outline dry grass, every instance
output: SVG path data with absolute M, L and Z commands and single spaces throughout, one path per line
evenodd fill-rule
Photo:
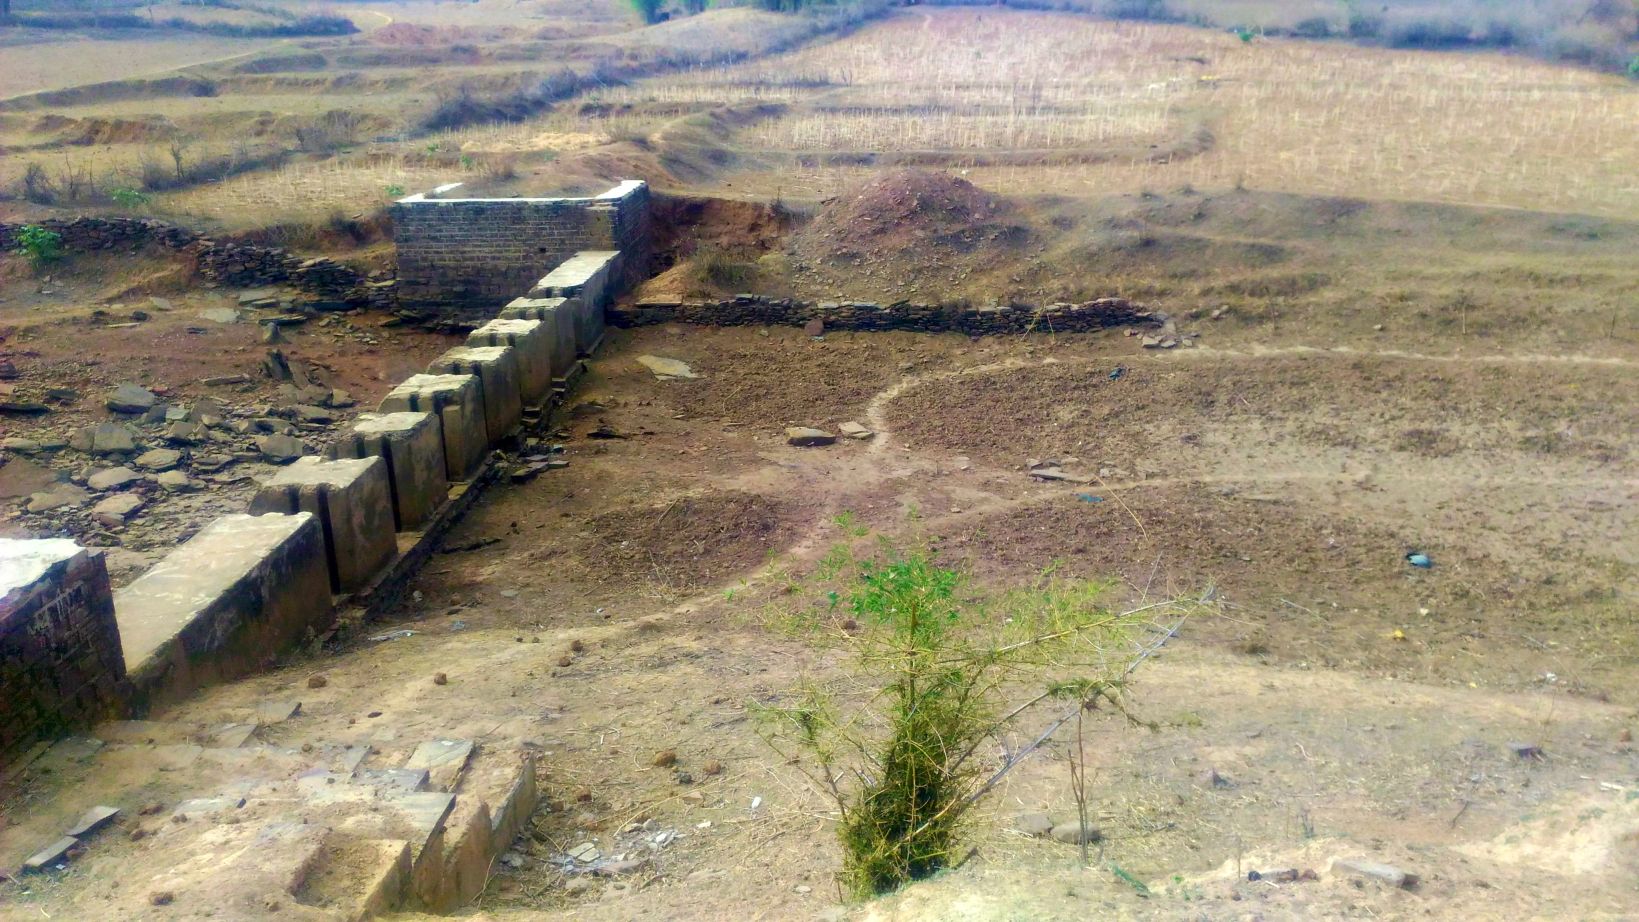
M 667 82 L 666 92 L 739 101 L 757 73 L 776 73 L 817 86 L 782 119 L 747 131 L 737 141 L 773 149 L 939 147 L 1004 149 L 1144 136 L 1177 112 L 1205 116 L 1217 142 L 1206 154 L 1163 164 L 1142 158 L 1060 167 L 993 167 L 972 170 L 968 178 L 1002 192 L 1131 191 L 1146 188 L 1249 186 L 1307 193 L 1342 194 L 1626 215 L 1639 208 L 1639 148 L 1631 143 L 1632 126 L 1639 123 L 1639 89 L 1619 78 L 1501 55 L 1420 53 L 1294 41 L 1261 41 L 1246 46 L 1233 36 L 1190 27 L 1098 22 L 1061 14 L 935 9 L 924 14 L 900 15 L 843 40 L 762 63 L 686 75 Z M 732 178 L 742 191 L 828 194 L 858 172 L 805 170 Z M 888 100 L 917 110 L 873 108 Z M 636 98 L 649 88 L 645 83 L 624 91 Z

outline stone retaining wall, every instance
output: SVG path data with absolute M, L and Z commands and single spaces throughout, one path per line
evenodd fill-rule
M 730 300 L 690 302 L 641 302 L 610 307 L 607 321 L 614 326 L 630 327 L 667 323 L 683 323 L 718 326 L 755 325 L 804 325 L 818 319 L 829 329 L 876 331 L 958 332 L 973 335 L 1037 332 L 1087 332 L 1116 326 L 1147 325 L 1161 326 L 1166 316 L 1120 298 L 1100 299 L 1079 304 L 977 306 L 896 304 L 884 305 L 866 302 L 810 302 L 743 295 Z
M 281 248 L 213 240 L 197 231 L 154 219 L 81 217 L 68 220 L 48 219 L 39 225 L 60 235 L 63 248 L 71 252 L 86 252 L 156 245 L 193 259 L 201 277 L 235 287 L 258 287 L 286 283 L 318 298 L 319 305 L 392 307 L 397 303 L 393 279 L 375 279 L 328 258 L 302 258 Z M 0 224 L 0 250 L 14 249 L 21 224 Z

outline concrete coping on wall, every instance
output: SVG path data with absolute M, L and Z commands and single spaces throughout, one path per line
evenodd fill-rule
M 602 272 L 606 272 L 620 255 L 619 251 L 580 251 L 561 263 L 539 281 L 531 293 L 531 297 L 550 296 L 565 297 L 577 294 Z
M 460 182 L 450 183 L 438 186 L 429 191 L 412 194 L 396 200 L 394 204 L 405 205 L 471 202 L 509 202 L 540 203 L 557 202 L 569 204 L 580 204 L 588 206 L 605 205 L 618 201 L 646 187 L 646 182 L 639 180 L 623 180 L 609 190 L 592 197 L 528 197 L 524 196 L 508 197 L 451 197 L 451 193 L 466 184 Z
M 22 600 L 38 582 L 58 567 L 87 552 L 73 540 L 64 538 L 32 539 L 18 539 L 0 538 L 0 626 Z

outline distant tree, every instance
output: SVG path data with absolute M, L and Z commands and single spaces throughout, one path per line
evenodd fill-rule
M 645 24 L 651 24 L 660 21 L 660 15 L 662 0 L 627 0 L 632 8 L 640 17 Z
M 690 15 L 696 15 L 704 12 L 709 7 L 709 0 L 682 0 L 682 5 L 685 12 Z

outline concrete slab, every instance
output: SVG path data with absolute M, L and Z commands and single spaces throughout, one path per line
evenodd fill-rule
M 331 599 L 323 536 L 317 518 L 306 512 L 289 515 L 232 515 L 217 519 L 114 596 L 114 605 L 137 712 L 176 699 L 201 686 L 263 669 L 280 650 L 331 623 Z
M 476 376 L 480 382 L 480 394 L 489 446 L 497 445 L 516 428 L 521 419 L 522 403 L 519 364 L 516 351 L 510 347 L 469 347 L 452 348 L 428 365 L 428 372 L 432 374 L 464 374 Z
M 363 588 L 396 555 L 391 493 L 384 460 L 379 457 L 325 461 L 314 458 L 299 459 L 266 482 L 250 503 L 251 514 L 308 512 L 318 518 L 323 533 L 332 591 L 349 593 Z
M 479 378 L 472 375 L 417 374 L 412 376 L 393 389 L 383 400 L 379 408 L 382 413 L 417 411 L 431 413 L 439 419 L 445 458 L 447 479 L 452 482 L 467 480 L 478 469 L 489 450 L 488 430 L 485 421 Z
M 24 860 L 23 867 L 25 871 L 40 872 L 66 861 L 67 853 L 79 844 L 78 840 L 70 836 L 64 836 Z
M 524 405 L 533 407 L 541 405 L 551 396 L 553 375 L 551 331 L 543 321 L 520 319 L 496 319 L 488 322 L 470 334 L 467 341 L 468 347 L 512 347 L 518 364 L 521 399 Z
M 448 497 L 448 474 L 441 423 L 438 416 L 427 411 L 359 414 L 351 429 L 327 450 L 326 457 L 333 459 L 381 457 L 386 467 L 396 531 L 413 531 L 425 523 Z
M 499 315 L 500 319 L 538 320 L 546 327 L 546 335 L 550 343 L 550 359 L 554 377 L 558 379 L 565 378 L 578 355 L 575 315 L 581 308 L 580 302 L 558 297 L 540 298 L 521 297 L 509 302 Z

